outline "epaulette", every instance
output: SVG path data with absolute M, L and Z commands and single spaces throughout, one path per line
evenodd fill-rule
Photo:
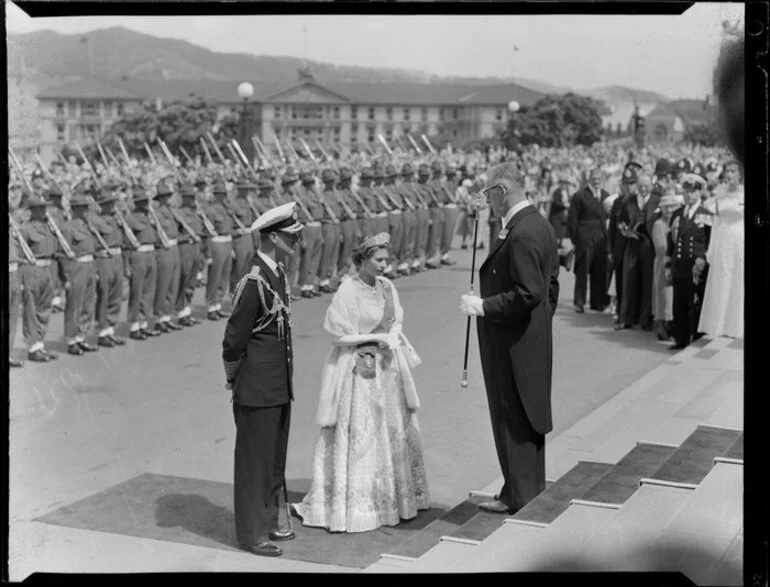
M 232 302 L 234 308 L 242 293 L 243 289 L 248 281 L 250 280 L 258 282 L 262 279 L 261 277 L 260 268 L 258 265 L 254 265 L 249 273 L 243 276 L 238 283 L 233 293 Z

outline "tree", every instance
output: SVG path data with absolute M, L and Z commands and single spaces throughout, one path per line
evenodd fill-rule
M 516 114 L 510 117 L 507 128 L 501 133 L 501 140 L 511 149 L 515 149 L 518 144 L 529 145 L 535 144 L 545 147 L 557 147 L 579 145 L 589 146 L 601 140 L 602 132 L 602 124 L 598 105 L 593 99 L 570 93 L 563 95 L 547 95 L 528 108 L 523 108 Z
M 156 153 L 161 152 L 157 143 L 159 138 L 164 141 L 173 155 L 185 162 L 185 158 L 181 154 L 181 147 L 192 157 L 199 156 L 205 161 L 205 153 L 201 145 L 201 137 L 205 140 L 212 157 L 217 158 L 216 153 L 207 137 L 207 133 L 211 132 L 223 154 L 227 157 L 229 151 L 226 144 L 238 135 L 238 116 L 230 115 L 217 122 L 217 106 L 196 95 L 192 95 L 185 100 L 174 101 L 163 105 L 159 108 L 155 102 L 145 102 L 136 110 L 127 114 L 112 125 L 102 139 L 102 144 L 109 146 L 117 155 L 118 137 L 122 140 L 130 156 L 142 159 L 146 158 L 145 142 Z M 93 145 L 92 152 L 97 151 Z

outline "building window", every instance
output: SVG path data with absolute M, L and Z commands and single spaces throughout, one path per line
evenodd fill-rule
M 118 117 L 122 117 L 124 115 L 125 111 L 125 106 L 123 103 L 119 102 L 116 106 L 116 113 Z
M 373 107 L 369 107 L 368 112 L 368 116 L 369 120 L 374 120 L 375 118 L 375 108 Z
M 92 102 L 88 101 L 83 103 L 82 107 L 83 111 L 82 112 L 82 116 L 99 116 L 99 108 L 97 102 Z
M 458 132 L 457 129 L 454 129 L 453 132 L 453 137 L 457 137 L 458 136 Z
M 439 108 L 439 121 L 441 121 L 443 122 L 445 118 L 445 113 L 444 108 Z
M 340 128 L 336 126 L 333 130 L 333 137 L 332 137 L 334 142 L 339 142 L 340 140 Z
M 496 111 L 496 120 L 498 121 L 502 121 L 503 119 L 503 110 L 502 108 L 498 108 Z
M 427 122 L 428 120 L 428 109 L 427 107 L 423 107 L 421 113 L 422 121 Z
M 409 121 L 410 119 L 410 109 L 408 108 L 404 108 L 403 113 L 403 118 L 405 121 Z
M 353 120 L 357 120 L 357 116 L 358 108 L 356 105 L 352 105 L 351 108 L 351 119 Z
M 358 140 L 356 135 L 352 135 L 351 138 L 351 143 L 357 143 L 357 139 Z
M 276 119 L 280 119 L 281 117 L 281 106 L 279 105 L 275 105 L 274 108 L 274 118 Z
M 386 134 L 385 137 L 387 142 L 390 143 L 393 139 L 393 130 L 389 128 L 389 129 L 386 130 Z
M 453 116 L 454 120 L 458 120 L 459 118 L 459 109 L 455 108 L 453 111 Z
M 392 120 L 393 118 L 393 109 L 390 107 L 389 106 L 386 110 L 386 116 L 387 120 Z
M 64 117 L 65 113 L 64 104 L 64 102 L 57 102 L 56 105 L 56 116 L 59 117 Z
M 354 136 L 358 134 L 358 124 L 352 124 L 351 127 L 351 135 L 353 135 Z
M 113 117 L 112 116 L 113 109 L 113 105 L 112 101 L 104 101 L 103 103 L 104 113 L 104 117 L 109 118 Z
M 332 117 L 335 121 L 340 119 L 340 109 L 338 106 L 334 106 L 332 110 Z
M 56 125 L 57 135 L 57 141 L 59 142 L 63 142 L 66 140 L 65 131 L 65 125 L 63 124 L 58 124 Z
M 73 100 L 69 100 L 71 101 L 68 101 L 68 113 L 69 117 L 76 117 L 77 115 L 77 102 Z
M 368 129 L 368 136 L 367 138 L 368 142 L 373 143 L 375 140 L 375 128 L 371 126 Z

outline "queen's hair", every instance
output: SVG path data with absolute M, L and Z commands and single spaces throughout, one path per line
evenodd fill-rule
M 364 260 L 372 257 L 378 249 L 388 249 L 390 242 L 390 235 L 384 232 L 374 235 L 370 235 L 364 236 L 357 246 L 353 249 L 351 260 L 356 267 L 360 267 Z

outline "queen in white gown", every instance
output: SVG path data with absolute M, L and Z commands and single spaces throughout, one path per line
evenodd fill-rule
M 737 163 L 730 163 L 725 169 L 727 183 L 720 187 L 714 202 L 715 218 L 705 259 L 709 265 L 698 329 L 713 338 L 721 336 L 741 338 L 744 334 L 744 190 L 740 180 L 740 171 Z
M 396 289 L 390 281 L 380 275 L 387 264 L 389 238 L 387 232 L 364 239 L 353 254 L 358 274 L 344 278 L 332 299 L 324 320 L 324 328 L 333 338 L 332 347 L 323 366 L 320 397 L 316 422 L 321 428 L 314 455 L 312 486 L 302 502 L 292 506 L 306 526 L 323 527 L 336 532 L 366 532 L 383 525 L 393 526 L 404 520 L 416 517 L 419 511 L 431 507 L 416 411 L 420 404 L 410 369 L 421 361 L 402 332 L 403 312 Z

